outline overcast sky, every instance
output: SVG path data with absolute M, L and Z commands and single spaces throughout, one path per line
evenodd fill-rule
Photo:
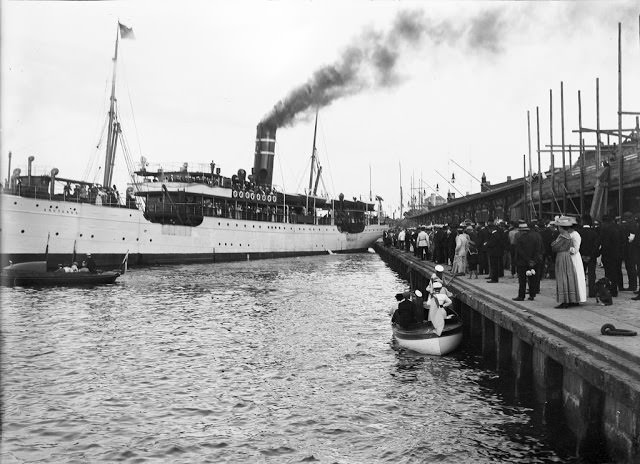
M 34 154 L 37 173 L 57 167 L 61 176 L 102 182 L 104 143 L 97 147 L 107 110 L 117 20 L 133 28 L 136 39 L 121 41 L 118 74 L 118 101 L 128 147 L 136 164 L 143 154 L 152 167 L 215 162 L 228 177 L 241 168 L 252 170 L 256 126 L 282 99 L 291 111 L 278 130 L 274 182 L 289 191 L 302 191 L 308 182 L 315 105 L 321 104 L 317 145 L 326 187 L 334 195 L 369 197 L 370 165 L 373 195 L 383 196 L 389 214 L 400 205 L 400 163 L 406 211 L 411 175 L 429 194 L 438 184 L 443 197 L 451 188 L 437 172 L 448 179 L 455 173 L 455 187 L 463 193 L 479 191 L 479 184 L 455 162 L 479 179 L 484 171 L 492 184 L 522 175 L 522 156 L 528 152 L 527 110 L 531 111 L 533 151 L 535 156 L 535 108 L 540 107 L 541 145 L 549 143 L 549 89 L 553 89 L 554 143 L 560 143 L 560 81 L 564 81 L 566 143 L 578 143 L 577 91 L 582 90 L 583 126 L 595 128 L 595 79 L 600 78 L 601 127 L 617 129 L 617 22 L 623 22 L 623 110 L 640 112 L 640 7 L 636 1 L 566 2 L 257 1 L 131 1 L 99 2 L 2 2 L 1 108 L 2 112 L 1 173 L 6 178 L 8 152 L 13 151 L 12 167 L 26 168 L 26 157 Z M 125 160 L 119 153 L 115 178 L 122 192 L 125 181 Z M 636 119 L 628 116 L 623 126 L 634 127 Z M 543 155 L 543 167 L 549 167 L 549 155 Z

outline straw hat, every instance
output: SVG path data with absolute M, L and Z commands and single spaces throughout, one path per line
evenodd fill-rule
M 554 220 L 555 224 L 556 225 L 562 227 L 570 227 L 576 224 L 576 220 L 572 217 L 568 216 L 560 216 Z

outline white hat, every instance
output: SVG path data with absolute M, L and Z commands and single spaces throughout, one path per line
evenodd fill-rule
M 442 283 L 438 282 L 434 282 L 433 284 L 433 288 L 434 290 L 439 289 L 443 288 L 442 287 Z
M 423 297 L 421 296 L 423 296 L 421 291 L 416 289 L 414 293 L 416 297 L 421 298 Z
M 438 272 L 444 272 L 444 267 L 441 265 L 436 265 L 435 267 L 435 271 Z

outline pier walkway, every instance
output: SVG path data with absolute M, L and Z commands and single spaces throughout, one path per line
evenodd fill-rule
M 600 327 L 609 323 L 620 329 L 629 329 L 640 333 L 640 301 L 633 301 L 634 292 L 620 292 L 611 306 L 598 305 L 594 297 L 577 307 L 556 310 L 555 279 L 542 279 L 541 292 L 534 300 L 512 301 L 517 296 L 518 280 L 507 271 L 499 283 L 488 283 L 485 275 L 472 280 L 465 276 L 453 277 L 445 265 L 445 282 L 458 301 L 458 308 L 465 324 L 465 333 L 477 344 L 488 361 L 495 361 L 496 369 L 513 371 L 517 386 L 533 385 L 545 418 L 552 420 L 559 412 L 574 435 L 577 455 L 605 457 L 613 462 L 640 462 L 640 336 L 604 336 Z M 406 277 L 413 289 L 424 289 L 435 267 L 434 263 L 416 258 L 413 254 L 377 243 L 376 250 L 389 265 Z M 604 274 L 598 269 L 597 279 Z

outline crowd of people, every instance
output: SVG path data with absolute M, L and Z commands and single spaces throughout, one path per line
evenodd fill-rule
M 569 216 L 559 216 L 548 222 L 534 220 L 528 223 L 522 220 L 509 223 L 500 221 L 494 223 L 474 224 L 468 220 L 457 226 L 445 225 L 423 226 L 415 228 L 402 228 L 388 231 L 382 236 L 385 246 L 398 248 L 413 253 L 422 260 L 430 260 L 439 265 L 449 266 L 452 274 L 477 279 L 479 275 L 487 275 L 487 282 L 496 283 L 508 273 L 518 280 L 518 291 L 513 301 L 533 300 L 540 292 L 540 280 L 546 278 L 555 279 L 558 308 L 565 308 L 586 302 L 588 298 L 599 298 L 598 287 L 605 287 L 612 297 L 617 297 L 621 291 L 638 292 L 640 275 L 640 215 L 626 212 L 620 217 L 604 216 L 601 223 L 586 215 L 580 218 Z M 596 270 L 600 266 L 604 271 L 603 284 L 597 285 Z M 623 265 L 626 272 L 627 286 L 623 280 Z M 640 301 L 640 294 L 630 299 Z

